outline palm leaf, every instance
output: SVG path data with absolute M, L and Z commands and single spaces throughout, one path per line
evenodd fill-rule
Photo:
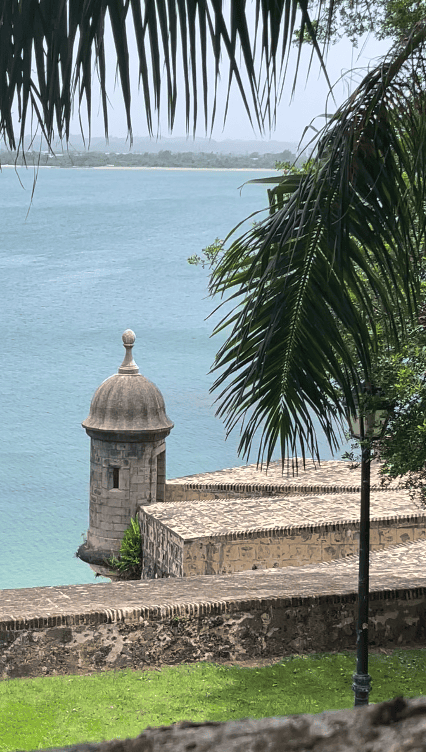
M 212 371 L 221 371 L 211 389 L 219 390 L 217 415 L 224 418 L 228 433 L 240 424 L 241 432 L 239 452 L 248 457 L 255 437 L 260 434 L 258 460 L 269 462 L 278 443 L 283 460 L 295 455 L 298 442 L 304 459 L 306 453 L 320 460 L 315 426 L 318 421 L 332 451 L 336 449 L 350 409 L 354 408 L 352 389 L 359 398 L 361 380 L 371 377 L 371 359 L 378 343 L 375 316 L 377 305 L 384 311 L 385 338 L 394 343 L 405 333 L 406 320 L 415 317 L 419 300 L 419 256 L 423 253 L 425 221 L 425 71 L 424 54 L 426 30 L 423 26 L 414 33 L 403 48 L 399 47 L 363 80 L 358 88 L 320 133 L 312 169 L 301 181 L 284 206 L 233 243 L 211 276 L 210 292 L 229 297 L 234 307 L 226 314 L 214 332 L 230 327 L 231 332 L 218 353 Z
M 312 31 L 306 0 L 257 0 L 253 7 L 254 29 L 249 28 L 246 0 L 229 0 L 229 18 L 223 0 L 0 0 L 0 131 L 12 150 L 22 145 L 29 117 L 33 117 L 49 143 L 55 134 L 68 140 L 74 100 L 80 109 L 86 103 L 90 136 L 93 60 L 97 68 L 101 93 L 105 132 L 108 136 L 108 124 L 104 36 L 106 23 L 110 22 L 116 53 L 116 66 L 121 86 L 130 138 L 132 133 L 129 58 L 127 39 L 128 22 L 133 24 L 137 42 L 140 84 L 143 92 L 147 127 L 150 133 L 154 132 L 153 116 L 166 100 L 170 130 L 174 126 L 178 93 L 185 101 L 187 130 L 195 130 L 198 114 L 198 100 L 202 100 L 205 129 L 214 122 L 219 79 L 224 67 L 222 56 L 227 62 L 229 74 L 225 105 L 226 117 L 231 87 L 236 83 L 250 119 L 262 130 L 265 124 L 273 123 L 285 75 L 286 56 L 290 48 L 298 11 L 301 11 L 301 25 Z M 13 101 L 18 103 L 19 125 L 17 131 L 12 119 Z M 180 57 L 184 83 L 182 95 L 178 91 Z M 209 52 L 213 55 L 214 69 L 211 74 L 206 63 Z M 324 63 L 315 39 L 314 46 L 323 67 Z M 332 12 L 334 0 L 325 3 Z

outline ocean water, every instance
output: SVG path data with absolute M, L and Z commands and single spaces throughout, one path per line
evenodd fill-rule
M 238 434 L 226 439 L 222 422 L 215 417 L 209 370 L 224 336 L 209 338 L 219 315 L 206 319 L 216 305 L 207 295 L 208 271 L 188 265 L 186 259 L 219 237 L 223 238 L 241 220 L 267 203 L 265 189 L 248 185 L 240 192 L 241 183 L 261 173 L 230 171 L 40 169 L 30 209 L 34 171 L 3 169 L 0 175 L 1 234 L 0 239 L 1 342 L 0 503 L 0 589 L 99 582 L 88 565 L 73 557 L 88 526 L 90 440 L 80 424 L 88 415 L 92 394 L 103 380 L 116 372 L 125 354 L 120 335 L 129 327 L 137 333 L 133 354 L 141 372 L 162 390 L 168 415 L 176 424 L 167 440 L 167 477 L 171 478 L 246 464 L 237 454 Z M 324 442 L 322 458 L 331 458 Z

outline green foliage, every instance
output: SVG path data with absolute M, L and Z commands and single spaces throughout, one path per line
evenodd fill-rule
M 221 369 L 212 389 L 220 389 L 218 415 L 224 417 L 228 433 L 241 423 L 240 453 L 248 457 L 256 431 L 260 436 L 258 460 L 269 462 L 278 443 L 283 460 L 300 452 L 318 458 L 317 425 L 323 430 L 332 452 L 340 445 L 342 432 L 347 428 L 347 412 L 354 409 L 354 396 L 360 398 L 362 381 L 374 383 L 377 372 L 383 384 L 386 371 L 383 360 L 394 354 L 395 362 L 387 364 L 396 385 L 395 367 L 406 357 L 401 349 L 414 325 L 421 301 L 420 266 L 425 234 L 424 187 L 426 152 L 426 122 L 423 115 L 426 31 L 422 27 L 403 49 L 397 44 L 386 59 L 367 74 L 354 94 L 344 103 L 317 138 L 315 158 L 302 174 L 286 174 L 277 188 L 282 192 L 267 219 L 234 241 L 211 272 L 210 291 L 233 301 L 234 307 L 214 331 L 219 332 L 229 326 L 230 335 L 217 354 L 213 370 Z
M 204 258 L 196 254 L 193 255 L 187 259 L 187 262 L 192 265 L 199 266 L 204 269 L 205 267 L 212 268 L 217 264 L 220 258 L 223 253 L 224 241 L 216 237 L 213 243 L 202 249 L 201 253 L 204 255 Z
M 353 707 L 352 674 L 355 668 L 355 653 L 291 655 L 270 666 L 251 668 L 210 664 L 205 662 L 146 671 L 136 670 L 109 671 L 86 676 L 55 676 L 31 679 L 8 679 L 0 683 L 0 752 L 53 748 L 80 743 L 97 742 L 107 739 L 135 737 L 149 726 L 154 727 L 189 720 L 196 722 L 279 716 Z M 369 655 L 369 670 L 373 678 L 371 702 L 381 702 L 402 694 L 408 698 L 426 694 L 426 650 L 418 650 L 397 650 L 388 655 Z
M 142 570 L 142 544 L 139 523 L 136 515 L 131 521 L 129 526 L 125 532 L 121 544 L 119 557 L 112 557 L 106 562 L 124 579 L 140 579 Z
M 411 28 L 426 18 L 426 4 L 425 0 L 417 0 L 414 2 L 411 0 L 388 0 L 384 3 L 385 9 L 381 26 L 377 33 L 378 38 L 383 38 L 387 37 L 396 38 L 401 38 L 409 35 Z
M 280 161 L 275 162 L 275 169 L 283 172 L 285 176 L 291 174 L 300 175 L 309 173 L 313 168 L 315 164 L 314 159 L 310 158 L 301 162 L 297 161 L 298 162 Z M 280 179 L 278 176 L 277 183 Z
M 414 25 L 421 22 L 426 16 L 426 4 L 425 0 L 368 0 L 361 0 L 355 3 L 351 0 L 335 0 L 331 16 L 329 3 L 319 7 L 317 0 L 309 0 L 308 7 L 312 17 L 312 24 L 318 41 L 323 43 L 329 40 L 333 44 L 346 36 L 356 48 L 360 39 L 368 32 L 373 34 L 377 39 L 389 39 L 397 41 L 407 37 Z M 302 43 L 312 44 L 312 34 L 306 27 L 303 32 Z M 300 45 L 300 31 L 295 31 L 293 35 L 293 45 Z
M 404 475 L 403 484 L 412 494 L 413 498 L 419 497 L 424 505 L 426 501 L 426 329 L 421 324 L 409 330 L 407 341 L 398 352 L 381 353 L 377 359 L 375 380 L 386 392 L 393 404 L 385 436 L 377 445 L 377 453 L 383 463 L 382 473 L 384 477 L 394 478 Z
M 426 504 L 426 330 L 424 317 L 421 315 L 426 305 L 426 258 L 421 260 L 420 279 L 419 316 L 413 323 L 408 317 L 405 323 L 405 337 L 400 336 L 398 343 L 392 343 L 386 338 L 384 325 L 386 313 L 376 301 L 375 323 L 379 334 L 376 349 L 372 352 L 371 381 L 386 399 L 389 411 L 389 419 L 384 437 L 374 442 L 375 455 L 383 464 L 382 468 L 383 482 L 402 476 L 401 482 L 412 494 L 412 498 L 418 498 Z M 365 413 L 374 410 L 375 406 L 367 397 L 363 408 Z M 357 361 L 356 365 L 360 378 L 362 377 L 362 366 Z M 353 455 L 344 457 L 354 459 Z
M 382 471 L 385 479 L 409 474 L 404 481 L 409 489 L 426 497 L 426 473 L 424 469 L 426 462 L 426 389 L 425 381 L 426 367 L 426 331 L 423 323 L 413 322 L 407 310 L 403 326 L 397 319 L 398 338 L 390 339 L 387 324 L 388 314 L 373 288 L 367 294 L 374 300 L 373 319 L 367 317 L 352 291 L 349 298 L 372 338 L 374 329 L 376 336 L 375 346 L 370 352 L 371 366 L 370 375 L 374 384 L 386 398 L 390 414 L 386 436 L 374 445 L 376 452 L 384 464 Z M 301 166 L 285 162 L 276 163 L 276 168 L 284 172 L 283 176 L 275 178 L 263 178 L 247 182 L 265 184 L 274 183 L 274 188 L 267 190 L 271 215 L 281 210 L 301 184 L 302 179 L 319 169 L 313 158 Z M 214 244 L 203 250 L 207 260 L 203 261 L 197 256 L 187 260 L 191 263 L 200 263 L 213 271 L 225 256 L 224 243 L 217 238 Z M 359 380 L 363 380 L 364 375 L 363 366 L 351 336 L 340 324 L 339 331 L 346 348 L 351 355 Z M 369 277 L 360 264 L 357 275 L 365 290 L 369 289 Z M 376 397 L 363 397 L 363 409 L 367 413 L 376 407 L 373 403 Z M 426 307 L 426 282 L 422 281 L 419 299 L 421 309 Z M 414 239 L 417 245 L 417 252 L 421 252 L 420 246 L 423 241 L 423 235 L 417 219 L 417 235 Z M 422 280 L 426 279 L 426 264 L 423 259 L 419 273 Z M 378 274 L 378 266 L 369 258 L 369 263 Z M 243 271 L 243 262 L 239 266 L 235 257 L 235 268 Z M 387 252 L 392 256 L 392 249 L 386 244 Z M 359 251 L 369 257 L 360 244 Z
M 282 206 L 284 202 L 298 186 L 302 175 L 307 174 L 313 167 L 313 160 L 310 159 L 298 166 L 294 162 L 284 161 L 279 161 L 275 163 L 275 169 L 283 172 L 282 176 L 255 179 L 247 181 L 244 185 L 249 184 L 273 184 L 275 188 L 267 189 L 270 213 L 272 213 Z M 195 253 L 186 260 L 189 264 L 212 270 L 217 266 L 224 254 L 225 240 L 216 237 L 213 243 L 202 249 L 202 257 Z M 257 227 L 259 223 L 254 222 L 252 226 Z

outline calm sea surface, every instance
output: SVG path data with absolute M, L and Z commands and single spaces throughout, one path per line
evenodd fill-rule
M 141 373 L 158 385 L 165 399 L 167 413 L 176 425 L 167 440 L 167 474 L 169 478 L 244 464 L 236 454 L 237 434 L 226 441 L 222 423 L 214 417 L 213 397 L 208 392 L 214 378 L 207 374 L 223 338 L 209 338 L 218 315 L 205 321 L 215 304 L 206 294 L 207 271 L 187 265 L 186 258 L 229 232 L 240 220 L 266 205 L 266 191 L 259 186 L 246 186 L 240 196 L 239 185 L 260 173 L 224 171 L 40 169 L 30 212 L 33 171 L 19 170 L 24 189 L 14 170 L 4 168 L 0 175 L 1 237 L 0 244 L 1 335 L 0 512 L 0 589 L 98 582 L 88 566 L 73 556 L 88 526 L 90 440 L 80 424 L 87 417 L 93 393 L 102 381 L 117 371 L 124 354 L 121 335 L 126 328 L 134 329 L 137 338 L 133 352 Z M 331 458 L 324 445 L 323 459 Z

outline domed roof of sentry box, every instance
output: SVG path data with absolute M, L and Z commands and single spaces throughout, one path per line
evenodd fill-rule
M 158 388 L 141 374 L 138 367 L 133 359 L 132 350 L 136 338 L 134 332 L 129 329 L 123 333 L 122 338 L 126 352 L 123 362 L 119 368 L 117 373 L 106 379 L 97 389 L 92 399 L 89 416 L 81 425 L 86 429 L 104 432 L 124 432 L 130 434 L 161 431 L 169 433 L 174 424 L 166 415 L 164 399 Z

